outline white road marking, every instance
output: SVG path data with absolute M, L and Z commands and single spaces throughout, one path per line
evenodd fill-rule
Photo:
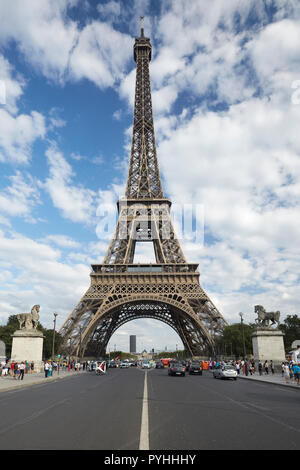
M 141 428 L 140 437 L 139 450 L 149 450 L 149 431 L 148 410 L 148 397 L 147 376 L 147 371 L 145 371 L 144 386 L 143 402 L 142 411 Z

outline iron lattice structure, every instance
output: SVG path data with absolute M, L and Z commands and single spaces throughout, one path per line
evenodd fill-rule
M 156 150 L 152 106 L 149 66 L 151 58 L 151 48 L 150 39 L 145 37 L 142 28 L 140 37 L 135 39 L 134 50 L 134 58 L 136 62 L 136 83 L 132 143 L 129 170 L 125 197 L 118 201 L 119 216 L 115 232 L 102 264 L 92 264 L 91 285 L 60 330 L 63 340 L 61 351 L 82 356 L 91 340 L 97 345 L 97 355 L 103 355 L 109 340 L 114 332 L 123 324 L 136 318 L 150 318 L 159 320 L 167 324 L 175 330 L 181 339 L 187 352 L 192 356 L 201 354 L 203 350 L 214 352 L 214 336 L 221 332 L 227 323 L 200 285 L 198 265 L 188 263 L 173 229 L 170 213 L 171 201 L 164 197 L 160 177 Z M 134 264 L 134 255 L 137 242 L 153 242 L 156 260 L 156 264 Z

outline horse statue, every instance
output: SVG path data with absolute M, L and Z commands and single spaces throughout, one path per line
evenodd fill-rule
M 32 329 L 36 330 L 38 325 L 39 315 L 40 305 L 34 305 L 31 310 L 31 313 L 21 313 L 17 315 L 17 318 L 19 322 L 20 329 L 32 330 Z
M 272 312 L 266 312 L 263 306 L 259 305 L 255 305 L 254 310 L 256 314 L 257 312 L 257 317 L 255 321 L 258 325 L 264 327 L 268 327 L 274 325 L 276 322 L 279 326 L 280 311 Z M 270 326 L 270 321 L 272 322 Z

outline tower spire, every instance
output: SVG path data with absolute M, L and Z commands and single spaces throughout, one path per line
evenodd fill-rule
M 134 59 L 136 63 L 136 74 L 135 97 L 133 127 L 130 163 L 126 191 L 126 197 L 130 199 L 153 198 L 162 198 L 163 194 L 158 165 L 155 138 L 153 118 L 151 92 L 149 64 L 151 60 L 152 47 L 149 39 L 144 36 L 143 22 L 142 24 L 141 36 L 135 39 L 134 50 Z
M 140 16 L 141 30 L 141 37 L 144 37 L 144 16 Z

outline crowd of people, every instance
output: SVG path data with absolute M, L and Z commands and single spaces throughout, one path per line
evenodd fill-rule
M 238 374 L 242 374 L 246 376 L 251 375 L 255 375 L 257 372 L 260 376 L 265 375 L 275 375 L 275 368 L 273 360 L 257 361 L 257 364 L 252 358 L 251 360 L 245 359 L 247 360 L 227 361 L 225 364 L 225 361 L 210 361 L 209 367 L 212 369 L 224 366 L 225 365 L 230 365 L 235 368 Z M 285 379 L 286 383 L 296 383 L 298 386 L 300 383 L 300 363 L 296 363 L 293 361 L 287 361 L 281 363 L 281 376 Z
M 16 379 L 23 380 L 25 374 L 29 374 L 33 373 L 34 369 L 34 362 L 32 361 L 30 362 L 26 360 L 24 361 L 20 361 L 8 360 L 6 361 L 1 361 L 0 368 L 0 372 L 2 377 L 6 377 L 10 376 L 14 378 L 16 381 Z

